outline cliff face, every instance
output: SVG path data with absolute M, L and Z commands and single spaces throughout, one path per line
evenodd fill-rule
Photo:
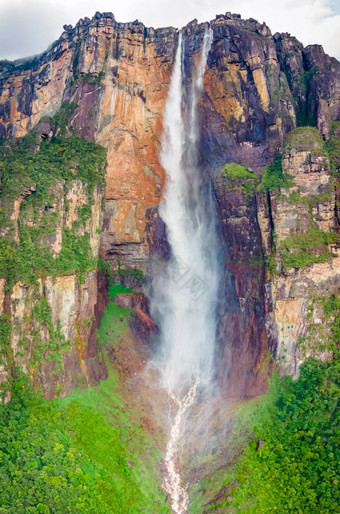
M 283 370 L 296 375 L 299 358 L 295 341 L 306 332 L 306 318 L 312 291 L 336 290 L 340 282 L 336 240 L 327 234 L 337 227 L 336 157 L 329 161 L 330 149 L 336 146 L 337 127 L 333 123 L 339 119 L 339 64 L 316 45 L 305 48 L 289 34 L 272 34 L 266 25 L 226 13 L 210 23 L 214 35 L 204 80 L 204 94 L 199 107 L 201 168 L 206 177 L 210 176 L 214 184 L 218 217 L 224 248 L 225 278 L 221 295 L 218 357 L 220 382 L 227 385 L 231 394 L 258 394 L 265 389 L 272 354 L 287 355 Z M 107 167 L 105 208 L 92 208 L 86 232 L 94 252 L 98 249 L 97 229 L 102 227 L 99 255 L 134 281 L 140 269 L 148 273 L 152 258 L 166 258 L 168 250 L 164 228 L 157 211 L 164 185 L 164 172 L 158 160 L 164 108 L 173 65 L 178 35 L 174 28 L 153 30 L 136 21 L 128 24 L 117 23 L 111 13 L 98 14 L 92 19 L 81 20 L 73 29 L 70 25 L 49 51 L 33 61 L 20 64 L 2 62 L 0 66 L 0 135 L 6 138 L 21 137 L 47 116 L 53 116 L 67 102 L 70 107 L 66 135 L 75 134 L 100 144 L 107 149 Z M 96 301 L 89 300 L 90 307 L 86 307 L 85 292 L 95 290 L 95 274 L 89 271 L 83 284 L 76 286 L 72 276 L 60 277 L 60 285 L 46 285 L 53 320 L 58 318 L 58 305 L 67 303 L 63 295 L 71 294 L 70 305 L 76 305 L 62 321 L 66 338 L 71 339 L 75 356 L 78 324 L 91 317 Z M 189 85 L 192 66 L 200 54 L 205 26 L 192 21 L 183 30 L 185 53 L 184 64 Z M 282 172 L 293 176 L 291 183 L 273 187 L 264 183 L 263 168 L 274 161 L 282 151 Z M 315 247 L 307 249 L 312 259 L 297 262 L 288 257 L 296 252 L 294 238 L 316 238 Z M 239 163 L 255 174 L 246 180 L 221 172 L 228 163 Z M 31 297 L 30 291 L 17 284 L 9 295 L 7 312 L 14 313 L 13 300 L 18 295 L 20 303 Z M 316 125 L 321 132 L 301 139 L 287 136 L 298 125 Z M 83 185 L 76 181 L 65 194 L 81 203 Z M 14 218 L 18 218 L 22 197 L 31 193 L 24 190 L 13 207 Z M 60 227 L 51 244 L 56 255 L 60 249 Z M 86 336 L 89 346 L 89 360 L 96 353 L 90 336 Z M 71 202 L 65 220 L 80 208 Z M 81 368 L 84 358 L 78 352 L 75 367 Z M 56 210 L 62 210 L 61 200 L 56 199 Z M 25 324 L 13 320 L 21 332 Z M 82 305 L 92 311 L 82 315 Z M 74 377 L 68 381 L 70 388 L 76 383 Z M 99 196 L 94 205 L 100 205 Z
M 17 282 L 12 289 L 10 296 L 1 308 L 1 314 L 8 314 L 11 324 L 9 363 L 5 361 L 0 369 L 2 381 L 7 381 L 9 373 L 19 366 L 29 376 L 34 387 L 41 387 L 47 399 L 51 399 L 56 396 L 69 394 L 73 388 L 99 384 L 99 379 L 107 377 L 105 366 L 98 354 L 95 317 L 97 300 L 97 272 L 93 270 L 85 275 L 84 282 L 80 284 L 76 275 L 59 276 L 54 279 L 49 277 L 38 282 L 37 286 L 31 286 Z
M 164 174 L 158 160 L 158 150 L 161 131 L 161 115 L 164 109 L 177 36 L 175 29 L 147 29 L 138 22 L 127 24 L 116 23 L 111 15 L 98 16 L 93 20 L 80 21 L 74 29 L 67 29 L 48 53 L 27 69 L 8 70 L 2 83 L 2 96 L 3 112 L 1 133 L 7 136 L 22 136 L 44 116 L 54 114 L 65 100 L 77 104 L 69 123 L 79 136 L 95 141 L 107 148 L 107 162 L 106 205 L 104 217 L 104 234 L 101 254 L 117 266 L 117 259 L 121 259 L 123 267 L 144 266 L 148 250 L 145 235 L 145 220 L 147 211 L 159 203 Z
M 2 187 L 0 203 L 1 220 L 0 259 L 0 296 L 1 358 L 0 371 L 1 382 L 8 380 L 8 375 L 16 375 L 18 367 L 30 376 L 34 388 L 42 387 L 48 400 L 54 396 L 67 394 L 75 387 L 99 383 L 107 374 L 97 346 L 96 331 L 103 310 L 98 299 L 99 288 L 97 267 L 100 235 L 103 219 L 105 152 L 95 145 L 78 138 L 63 138 L 59 136 L 54 142 L 44 141 L 42 136 L 53 132 L 51 124 L 46 121 L 35 128 L 37 133 L 20 143 L 13 141 L 1 148 Z
M 267 323 L 273 332 L 276 348 L 276 354 L 283 372 L 297 377 L 300 364 L 310 355 L 320 355 L 327 358 L 327 350 L 323 348 L 324 336 L 316 338 L 308 346 L 298 346 L 299 339 L 308 333 L 307 328 L 313 323 L 320 324 L 322 319 L 322 310 L 319 303 L 320 297 L 338 293 L 340 284 L 339 242 L 336 195 L 338 169 L 334 167 L 332 172 L 327 148 L 317 129 L 301 127 L 289 134 L 282 158 L 282 170 L 290 175 L 290 187 L 282 187 L 280 192 L 270 192 L 266 205 L 259 205 L 258 216 L 262 233 L 264 252 L 268 259 L 272 252 L 273 264 L 272 274 L 268 283 L 273 310 L 269 315 Z M 270 234 L 274 235 L 275 241 L 270 244 Z

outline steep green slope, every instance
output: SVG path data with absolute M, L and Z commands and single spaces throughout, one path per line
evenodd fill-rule
M 17 514 L 25 512 L 88 512 L 109 513 L 170 512 L 160 487 L 159 464 L 160 455 L 155 449 L 155 442 L 148 437 L 138 413 L 133 410 L 119 391 L 119 379 L 106 357 L 107 365 L 110 369 L 109 378 L 98 386 L 85 390 L 75 390 L 70 396 L 48 402 L 33 394 L 26 379 L 22 377 L 12 380 L 12 399 L 7 405 L 0 405 L 0 478 L 1 482 L 0 503 L 0 512 Z M 99 343 L 108 348 L 113 346 L 118 337 L 128 332 L 131 310 L 109 303 L 98 332 Z M 111 339 L 107 334 L 109 326 Z

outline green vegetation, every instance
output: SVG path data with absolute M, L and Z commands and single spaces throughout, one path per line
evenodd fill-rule
M 80 75 L 79 80 L 84 84 L 100 85 L 104 75 L 104 72 L 100 71 L 97 75 L 91 74 L 93 73 L 88 73 L 84 75 Z
M 335 176 L 337 171 L 340 167 L 340 137 L 335 135 L 340 131 L 340 122 L 333 121 L 329 140 L 327 142 L 327 149 L 330 161 L 330 164 L 332 175 Z
M 327 155 L 327 149 L 324 141 L 320 132 L 317 128 L 309 126 L 302 126 L 294 129 L 290 132 L 288 134 L 285 141 L 285 151 L 290 151 L 293 149 L 297 151 L 308 151 L 314 154 L 318 154 Z
M 338 485 L 339 475 L 339 453 L 337 441 L 339 427 L 336 412 L 339 395 L 338 385 L 340 370 L 339 361 L 321 362 L 315 359 L 311 359 L 301 367 L 301 375 L 298 381 L 293 381 L 290 376 L 281 382 L 278 399 L 268 422 L 255 431 L 256 436 L 249 444 L 237 470 L 236 481 L 230 493 L 234 501 L 228 504 L 238 507 L 237 511 L 248 512 L 308 512 L 312 513 L 337 511 L 340 498 Z
M 71 181 L 78 179 L 87 184 L 88 196 L 92 194 L 95 185 L 104 185 L 104 176 L 106 164 L 106 156 L 105 149 L 85 139 L 74 137 L 65 138 L 60 136 L 53 137 L 51 141 L 42 141 L 39 145 L 35 134 L 31 133 L 23 138 L 0 147 L 0 168 L 2 189 L 1 194 L 1 204 L 5 200 L 17 198 L 26 188 L 36 184 L 36 192 L 32 196 L 35 200 L 36 207 L 40 207 L 51 197 L 56 180 L 64 180 L 67 186 Z M 63 119 L 60 111 L 54 120 L 59 116 Z
M 159 470 L 159 454 L 154 448 L 154 443 L 146 435 L 140 415 L 129 407 L 119 388 L 119 377 L 112 370 L 107 356 L 106 361 L 110 376 L 98 386 L 83 390 L 75 390 L 66 398 L 61 398 L 48 402 L 33 394 L 25 377 L 21 375 L 11 383 L 12 401 L 5 405 L 0 405 L 0 513 L 53 512 L 116 513 L 171 512 L 160 489 Z M 116 346 L 117 337 L 127 336 L 129 328 L 128 321 L 132 312 L 110 302 L 106 310 L 98 332 L 99 340 L 105 346 Z M 49 324 L 49 313 L 43 299 L 35 310 L 35 316 L 45 323 Z
M 87 235 L 81 236 L 76 236 L 70 229 L 64 229 L 62 241 L 62 250 L 58 257 L 55 258 L 47 245 L 42 245 L 39 240 L 33 238 L 30 229 L 26 228 L 20 235 L 20 244 L 16 244 L 11 238 L 5 237 L 0 239 L 0 277 L 6 278 L 6 287 L 8 291 L 16 282 L 20 281 L 24 283 L 36 283 L 38 278 L 50 276 L 54 277 L 66 274 L 77 273 L 82 282 L 84 274 L 97 266 L 97 260 L 91 256 L 91 249 Z
M 103 501 L 98 483 L 102 480 L 106 480 L 105 471 L 88 457 L 79 445 L 75 436 L 71 432 L 73 424 L 72 411 L 61 412 L 47 402 L 39 399 L 32 394 L 26 381 L 17 379 L 12 385 L 12 401 L 5 405 L 0 405 L 0 475 L 1 484 L 0 497 L 0 512 L 17 514 L 31 512 L 111 512 Z
M 142 269 L 135 267 L 133 268 L 119 268 L 118 273 L 119 278 L 126 276 L 127 277 L 134 277 L 138 279 L 138 280 L 142 282 L 144 279 L 144 273 Z
M 140 282 L 142 282 L 144 278 L 144 273 L 142 269 L 136 267 L 132 268 L 121 268 L 120 261 L 120 260 L 117 261 L 118 267 L 118 279 L 120 279 L 123 277 L 133 277 L 137 278 Z
M 90 219 L 92 214 L 91 205 L 87 204 L 85 204 L 78 209 L 78 214 L 80 222 L 81 225 L 85 226 L 87 220 Z
M 105 150 L 89 141 L 75 137 L 53 137 L 51 141 L 43 141 L 39 144 L 35 134 L 31 133 L 25 137 L 0 147 L 0 175 L 2 188 L 0 198 L 0 217 L 3 228 L 7 227 L 7 234 L 0 239 L 0 278 L 6 278 L 6 286 L 8 290 L 18 281 L 33 283 L 41 277 L 72 273 L 77 273 L 81 280 L 86 272 L 96 267 L 97 261 L 93 258 L 87 232 L 81 236 L 64 227 L 62 231 L 62 249 L 58 257 L 54 256 L 51 246 L 58 226 L 62 226 L 59 209 L 65 199 L 67 189 L 76 178 L 86 184 L 88 202 L 79 208 L 77 212 L 79 219 L 74 226 L 81 225 L 85 227 L 86 222 L 91 216 L 92 197 L 95 186 L 104 186 L 104 176 L 106 164 Z M 52 121 L 52 125 L 58 126 L 62 132 L 73 109 L 73 104 L 65 104 Z M 19 243 L 14 236 L 16 223 L 9 218 L 14 209 L 14 202 L 21 194 L 25 198 L 20 207 L 17 227 Z M 68 206 L 65 201 L 65 213 Z
M 52 128 L 59 130 L 59 136 L 65 136 L 66 133 L 66 129 L 72 131 L 72 127 L 68 126 L 71 116 L 77 107 L 77 103 L 64 102 L 58 111 L 54 116 L 51 121 L 52 121 Z
M 230 163 L 221 171 L 221 175 L 226 177 L 233 183 L 233 187 L 237 189 L 239 188 L 248 195 L 253 195 L 257 185 L 258 181 L 256 174 L 243 166 L 235 163 Z
M 279 246 L 277 250 L 282 260 L 283 269 L 287 270 L 291 268 L 302 268 L 311 264 L 321 262 L 326 262 L 332 258 L 332 254 L 328 248 L 328 244 L 334 244 L 339 242 L 339 237 L 336 233 L 330 232 L 325 232 L 315 229 L 313 229 L 301 234 L 295 234 L 285 239 Z
M 129 320 L 134 310 L 121 307 L 110 301 L 109 303 L 103 317 L 99 330 L 99 338 L 103 344 L 114 344 L 117 337 L 126 335 L 128 331 L 129 327 Z
M 60 322 L 58 319 L 56 329 L 53 327 L 51 315 L 51 309 L 47 301 L 46 297 L 42 297 L 35 305 L 33 311 L 33 316 L 38 324 L 38 328 L 33 331 L 34 348 L 32 361 L 30 363 L 30 368 L 32 371 L 44 361 L 50 362 L 54 361 L 57 368 L 51 372 L 55 375 L 58 371 L 63 371 L 62 354 L 68 351 L 70 347 L 70 343 L 61 332 Z M 41 332 L 45 327 L 48 332 L 48 338 L 46 341 L 42 341 L 41 336 Z
M 9 356 L 10 347 L 10 343 L 11 327 L 10 319 L 6 314 L 1 314 L 0 317 L 0 365 L 6 364 Z
M 293 268 L 302 268 L 315 263 L 328 261 L 333 257 L 329 248 L 329 244 L 339 244 L 339 237 L 334 233 L 321 231 L 315 228 L 313 209 L 332 200 L 332 185 L 331 183 L 323 193 L 311 196 L 301 196 L 296 190 L 290 193 L 288 199 L 291 205 L 305 204 L 307 208 L 306 216 L 309 217 L 311 229 L 301 234 L 295 234 L 287 238 L 277 247 L 275 240 L 275 234 L 273 234 L 273 246 L 271 255 L 267 259 L 267 270 L 276 273 L 276 253 L 281 258 L 283 271 Z M 305 151 L 330 157 L 331 165 L 335 171 L 336 165 L 336 155 L 339 155 L 338 140 L 334 135 L 337 127 L 333 124 L 332 133 L 334 137 L 326 145 L 319 130 L 313 127 L 299 127 L 293 130 L 287 135 L 285 143 L 285 152 L 294 149 L 298 151 Z M 293 178 L 282 170 L 282 155 L 274 164 L 264 168 L 261 181 L 258 190 L 264 192 L 275 191 L 279 193 L 281 188 L 289 189 L 294 185 Z
M 294 129 L 286 135 L 284 149 L 287 153 L 293 149 L 299 151 L 309 151 L 312 155 L 315 154 L 328 155 L 333 144 L 335 153 L 340 149 L 336 150 L 336 143 L 326 145 L 319 130 L 317 128 L 309 126 L 302 126 Z M 287 189 L 294 185 L 293 178 L 282 169 L 282 154 L 272 165 L 265 166 L 263 172 L 260 185 L 258 187 L 258 191 L 268 192 L 269 190 L 279 192 L 283 188 Z
M 249 170 L 243 166 L 238 164 L 233 163 L 229 164 L 220 172 L 224 175 L 226 175 L 229 179 L 233 180 L 240 179 L 247 179 L 247 178 L 256 180 L 256 174 L 252 171 Z
M 340 467 L 340 453 L 338 444 L 339 432 L 339 417 L 338 413 L 340 365 L 339 354 L 340 326 L 339 316 L 340 298 L 337 294 L 322 299 L 324 312 L 323 323 L 327 324 L 328 333 L 324 342 L 326 347 L 333 349 L 333 359 L 325 363 L 313 358 L 308 359 L 302 367 L 299 379 L 273 377 L 268 393 L 263 397 L 242 405 L 238 409 L 239 422 L 234 425 L 231 437 L 231 444 L 241 449 L 238 455 L 232 454 L 228 469 L 221 469 L 209 479 L 195 487 L 198 492 L 189 511 L 194 513 L 204 511 L 208 498 L 205 493 L 210 492 L 209 511 L 223 511 L 253 513 L 291 512 L 302 513 L 326 513 L 337 512 L 340 499 L 339 479 Z M 244 444 L 250 434 L 252 439 Z M 214 495 L 217 487 L 219 493 Z
M 331 193 L 323 193 L 311 196 L 302 196 L 296 191 L 289 194 L 289 201 L 292 205 L 301 204 L 306 204 L 310 210 L 314 207 L 316 207 L 321 204 L 328 203 L 332 198 Z M 312 213 L 310 213 L 311 219 L 312 217 Z
M 264 167 L 261 179 L 261 182 L 258 187 L 258 190 L 264 192 L 269 192 L 269 190 L 279 192 L 281 188 L 288 188 L 292 187 L 293 183 L 292 179 L 287 173 L 283 172 L 282 167 L 282 156 L 280 156 L 272 165 L 268 165 Z
M 110 299 L 113 300 L 116 296 L 120 294 L 130 293 L 134 292 L 129 288 L 126 288 L 124 285 L 120 284 L 113 284 L 109 287 L 108 294 Z
M 317 318 L 321 321 L 308 324 L 306 336 L 302 337 L 298 342 L 300 348 L 306 356 L 307 351 L 313 351 L 314 356 L 318 356 L 325 351 L 338 355 L 340 348 L 340 295 L 332 294 L 329 296 L 322 296 L 313 299 L 313 303 L 309 304 L 307 318 L 310 321 L 316 308 L 318 312 Z

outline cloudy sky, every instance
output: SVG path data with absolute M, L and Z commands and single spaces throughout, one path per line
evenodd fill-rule
M 82 17 L 92 17 L 96 11 L 112 11 L 117 21 L 126 22 L 138 19 L 146 25 L 155 27 L 172 26 L 181 27 L 196 17 L 200 21 L 211 20 L 217 15 L 228 11 L 240 13 L 243 18 L 254 18 L 261 22 L 265 21 L 273 32 L 289 32 L 294 35 L 305 45 L 313 43 L 322 44 L 327 53 L 340 59 L 340 0 L 138 0 L 60 0 L 0 0 L 0 58 L 14 59 L 36 54 L 45 50 L 49 44 L 60 36 L 64 24 L 74 24 Z

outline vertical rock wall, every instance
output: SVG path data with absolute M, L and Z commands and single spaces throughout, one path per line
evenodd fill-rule
M 219 341 L 219 378 L 232 394 L 258 394 L 264 390 L 271 367 L 271 354 L 286 355 L 285 371 L 296 375 L 300 358 L 296 350 L 296 341 L 306 329 L 306 314 L 311 290 L 336 290 L 338 282 L 337 245 L 327 250 L 331 257 L 303 268 L 289 268 L 284 263 L 287 239 L 314 231 L 329 233 L 336 227 L 338 186 L 329 162 L 328 153 L 316 148 L 296 146 L 285 147 L 286 136 L 298 125 L 316 125 L 326 141 L 336 136 L 334 122 L 339 119 L 339 64 L 316 45 L 305 48 L 289 34 L 272 34 L 266 25 L 227 13 L 210 22 L 214 37 L 204 81 L 204 91 L 199 110 L 201 132 L 200 163 L 202 173 L 214 183 L 218 221 L 221 232 L 225 278 L 221 294 Z M 72 107 L 67 131 L 99 143 L 107 149 L 106 206 L 101 208 L 98 196 L 84 230 L 89 231 L 93 255 L 97 254 L 101 227 L 100 256 L 110 263 L 112 269 L 122 269 L 133 274 L 148 270 L 152 259 L 166 259 L 168 251 L 163 224 L 158 215 L 158 207 L 164 186 L 164 172 L 159 162 L 162 119 L 177 41 L 177 31 L 173 28 L 157 29 L 147 28 L 137 21 L 124 24 L 116 22 L 112 13 L 97 13 L 93 19 L 80 20 L 74 28 L 67 26 L 60 39 L 41 57 L 22 63 L 0 62 L 0 136 L 8 138 L 22 136 L 46 117 L 55 114 L 66 101 Z M 73 342 L 75 376 L 89 354 L 74 342 L 85 330 L 82 323 L 90 317 L 95 303 L 91 293 L 95 278 L 91 272 L 82 286 L 68 276 L 58 278 L 67 282 L 66 304 L 75 305 L 80 298 L 80 308 L 70 308 L 69 318 L 63 313 L 64 324 Z M 282 169 L 294 177 L 294 185 L 265 193 L 257 191 L 265 165 L 274 161 L 283 150 Z M 189 84 L 192 68 L 199 56 L 206 24 L 199 24 L 194 20 L 183 29 L 186 74 Z M 220 173 L 228 163 L 237 163 L 256 173 L 256 180 L 250 189 Z M 68 192 L 70 207 L 64 223 L 69 223 L 83 195 L 82 186 L 76 180 Z M 53 321 L 58 318 L 54 310 L 65 293 L 49 290 Z M 50 242 L 56 255 L 61 249 L 59 227 Z M 82 307 L 86 290 L 90 291 L 90 312 L 83 314 Z M 32 295 L 21 285 L 17 285 L 20 302 Z M 278 273 L 271 274 L 268 262 L 275 259 Z M 73 388 L 75 378 L 66 381 Z M 85 339 L 93 342 L 89 333 Z

